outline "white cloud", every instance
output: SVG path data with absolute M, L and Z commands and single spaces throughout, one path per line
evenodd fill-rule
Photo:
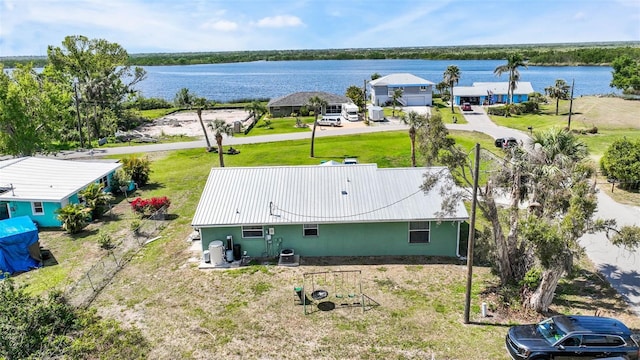
M 257 26 L 260 27 L 276 28 L 291 27 L 301 26 L 304 24 L 299 17 L 288 15 L 280 15 L 272 17 L 266 17 L 261 19 L 257 22 Z
M 574 19 L 579 20 L 585 19 L 586 15 L 584 12 L 581 11 L 579 12 L 574 15 Z
M 234 22 L 226 20 L 216 20 L 218 21 L 209 22 L 202 25 L 203 30 L 204 29 L 211 29 L 226 32 L 234 31 L 238 28 L 238 24 Z

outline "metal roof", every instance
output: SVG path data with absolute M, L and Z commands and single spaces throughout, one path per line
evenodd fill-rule
M 420 168 L 378 168 L 376 164 L 362 164 L 360 165 L 252 167 L 224 168 L 212 168 L 192 221 L 194 227 L 210 227 L 230 225 L 294 224 L 305 223 L 341 223 L 389 221 L 467 219 L 468 215 L 462 202 L 458 203 L 455 214 L 439 218 L 442 200 L 439 188 L 446 182 L 442 179 L 437 187 L 426 195 L 420 188 L 425 172 L 442 172 L 451 175 L 446 167 Z
M 370 86 L 395 86 L 393 85 L 402 86 L 417 86 L 434 85 L 434 83 L 409 73 L 395 73 L 397 74 L 392 74 L 381 77 L 375 80 L 370 81 Z
M 489 90 L 495 95 L 508 94 L 509 82 L 477 82 L 470 86 L 455 86 L 453 90 L 454 96 L 486 96 Z M 530 82 L 522 82 L 520 81 L 516 83 L 516 87 L 514 90 L 514 94 L 529 94 L 535 91 L 534 90 Z
M 353 102 L 348 97 L 319 91 L 311 91 L 309 92 L 298 92 L 287 95 L 270 100 L 267 105 L 268 107 L 289 106 L 304 106 L 308 104 L 311 97 L 317 96 L 326 101 L 329 105 L 333 105 Z
M 99 161 L 76 161 L 29 157 L 0 161 L 0 187 L 7 191 L 0 194 L 0 200 L 9 201 L 13 200 L 28 201 L 61 201 L 85 187 L 89 184 L 96 181 L 122 166 L 120 163 Z

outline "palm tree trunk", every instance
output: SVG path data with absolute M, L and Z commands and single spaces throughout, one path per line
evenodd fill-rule
M 559 110 L 559 102 L 560 98 L 558 96 L 556 99 L 556 110 L 555 114 L 557 117 Z
M 216 142 L 218 147 L 218 151 L 219 161 L 220 167 L 224 167 L 224 160 L 222 144 L 222 136 L 218 137 L 216 137 Z
M 310 153 L 310 157 L 314 158 L 314 147 L 315 135 L 317 123 L 317 120 L 318 116 L 316 111 L 316 113 L 312 131 L 311 144 Z
M 203 122 L 201 114 L 202 114 L 202 110 L 200 107 L 197 111 L 198 118 L 204 134 L 207 146 L 207 151 L 209 151 L 211 150 L 211 146 L 206 129 L 206 128 Z M 219 151 L 221 150 L 220 148 Z
M 415 167 L 416 167 L 415 145 L 415 131 L 412 127 L 412 129 L 410 129 L 411 149 L 411 156 L 412 166 Z
M 454 107 L 454 99 L 453 87 L 454 85 L 452 81 L 450 84 L 450 94 L 451 110 L 453 114 L 455 112 Z

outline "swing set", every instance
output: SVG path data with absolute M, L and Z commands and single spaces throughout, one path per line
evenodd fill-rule
M 303 305 L 304 315 L 309 314 L 319 310 L 324 311 L 332 310 L 338 307 L 343 308 L 350 308 L 361 307 L 363 313 L 367 306 L 370 307 L 380 305 L 362 292 L 361 270 L 338 270 L 336 271 L 330 271 L 306 273 L 303 274 L 303 286 L 295 288 L 297 304 Z

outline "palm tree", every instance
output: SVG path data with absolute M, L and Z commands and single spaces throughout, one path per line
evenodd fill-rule
M 558 116 L 559 102 L 560 99 L 568 99 L 569 95 L 570 86 L 562 79 L 557 79 L 554 85 L 549 87 L 545 88 L 545 93 L 551 98 L 556 98 L 556 108 L 555 115 Z
M 449 65 L 443 74 L 443 80 L 448 86 L 450 90 L 450 96 L 451 110 L 453 114 L 455 112 L 454 107 L 455 100 L 453 90 L 454 85 L 458 84 L 461 76 L 459 68 L 455 65 Z
M 206 99 L 198 97 L 200 98 L 194 98 L 193 105 L 197 106 L 196 107 L 196 110 L 197 114 L 206 142 L 207 146 L 206 150 L 211 151 L 212 149 L 204 123 L 202 117 L 202 112 L 207 103 Z
M 527 68 L 527 65 L 522 55 L 518 53 L 514 53 L 507 56 L 507 64 L 500 65 L 495 68 L 494 73 L 496 76 L 500 76 L 504 73 L 509 73 L 509 82 L 508 93 L 509 103 L 512 104 L 513 102 L 513 93 L 515 89 L 520 78 L 520 74 L 518 70 L 519 67 Z
M 398 99 L 402 98 L 403 94 L 403 89 L 401 88 L 397 88 L 393 91 L 392 96 L 392 116 L 395 116 L 395 108 L 398 101 Z
M 195 105 L 197 114 L 206 142 L 207 147 L 207 151 L 211 151 L 211 146 L 205 126 L 202 117 L 202 112 L 203 108 L 207 105 L 207 100 L 203 98 L 195 96 L 190 93 L 188 88 L 182 88 L 175 94 L 174 102 L 177 106 L 181 107 L 185 107 L 191 110 Z
M 249 112 L 251 117 L 252 116 L 253 116 L 256 122 L 266 113 L 267 113 L 267 109 L 265 105 L 261 102 L 257 100 L 252 101 L 252 102 L 245 106 L 245 110 Z
M 227 123 L 223 120 L 219 119 L 216 119 L 208 123 L 208 125 L 213 131 L 218 148 L 219 161 L 220 167 L 224 167 L 223 151 L 222 144 L 223 139 L 223 135 L 232 136 L 233 132 L 233 128 L 232 125 Z
M 114 200 L 113 195 L 109 192 L 104 192 L 104 184 L 100 183 L 91 183 L 84 189 L 79 192 L 79 195 L 85 199 L 87 207 L 91 209 L 91 214 L 93 219 L 99 218 L 104 207 Z
M 313 109 L 315 118 L 314 121 L 312 132 L 311 142 L 310 157 L 314 158 L 314 149 L 315 135 L 316 129 L 318 122 L 318 117 L 322 110 L 324 108 L 328 105 L 327 101 L 322 98 L 318 96 L 312 96 L 307 100 L 307 105 Z
M 426 122 L 426 116 L 418 113 L 414 111 L 410 111 L 408 114 L 404 115 L 401 119 L 403 123 L 409 126 L 409 135 L 411 142 L 411 156 L 412 166 L 416 168 L 415 146 L 415 142 L 417 130 L 423 126 Z
M 80 232 L 87 224 L 87 219 L 91 209 L 87 208 L 80 204 L 69 204 L 65 206 L 56 210 L 57 218 L 59 220 L 62 222 L 62 227 L 66 232 L 70 234 L 74 234 Z

